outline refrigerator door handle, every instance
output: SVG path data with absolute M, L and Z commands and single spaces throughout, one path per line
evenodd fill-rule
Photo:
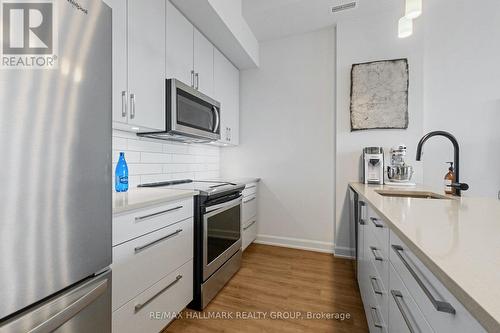
M 78 296 L 76 299 L 72 299 L 67 306 L 52 315 L 48 318 L 36 324 L 38 318 L 42 317 L 48 310 L 50 313 L 50 307 L 56 306 L 61 301 L 57 301 L 53 304 L 47 304 L 48 308 L 43 307 L 33 313 L 33 314 L 23 318 L 23 317 L 5 326 L 0 327 L 1 332 L 14 332 L 25 331 L 29 333 L 49 333 L 54 331 L 77 315 L 100 297 L 108 290 L 108 278 L 91 283 L 67 295 L 66 298 Z M 35 324 L 36 326 L 30 329 L 26 327 L 30 322 Z M 80 293 L 81 291 L 84 295 L 71 295 Z
M 97 283 L 92 289 L 79 298 L 73 302 L 67 307 L 54 315 L 34 328 L 29 331 L 29 333 L 48 333 L 52 332 L 59 327 L 68 321 L 93 302 L 103 294 L 107 290 L 108 286 L 108 280 L 107 279 Z

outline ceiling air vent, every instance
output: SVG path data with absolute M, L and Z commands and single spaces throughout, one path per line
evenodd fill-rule
M 356 3 L 355 1 L 353 2 L 347 3 L 336 6 L 332 6 L 331 8 L 331 12 L 334 13 L 346 10 L 351 9 L 356 7 Z

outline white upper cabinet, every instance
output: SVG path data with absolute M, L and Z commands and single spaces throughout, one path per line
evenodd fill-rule
M 128 99 L 127 72 L 127 2 L 122 0 L 105 0 L 105 3 L 112 8 L 112 48 L 113 58 L 112 63 L 113 81 L 113 95 L 112 99 L 113 109 L 113 122 L 128 123 L 128 111 L 127 107 Z
M 213 96 L 214 92 L 214 48 L 210 41 L 203 36 L 196 28 L 194 31 L 194 61 L 195 83 L 195 88 L 206 95 Z
M 104 0 L 113 9 L 113 123 L 113 127 L 118 129 L 135 131 L 154 130 L 163 130 L 165 126 L 165 70 L 166 48 L 165 44 L 166 16 L 166 0 Z
M 214 52 L 214 96 L 221 104 L 221 138 L 219 141 L 224 144 L 239 145 L 239 71 L 219 50 L 215 49 Z
M 146 127 L 160 130 L 165 128 L 165 83 L 166 40 L 165 36 L 166 30 L 166 0 L 128 0 L 128 65 L 128 78 L 130 95 L 129 97 L 130 123 L 139 127 Z
M 166 55 L 166 78 L 175 78 L 188 85 L 193 86 L 194 82 L 193 57 L 194 57 L 193 42 L 194 26 L 167 0 L 166 41 L 167 50 Z

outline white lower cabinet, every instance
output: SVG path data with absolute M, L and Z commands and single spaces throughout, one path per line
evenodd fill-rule
M 113 216 L 113 263 L 111 267 L 113 271 L 112 289 L 113 333 L 133 332 L 156 333 L 160 331 L 176 316 L 172 313 L 182 311 L 193 298 L 193 198 L 188 198 Z
M 390 268 L 390 280 L 389 303 L 389 332 L 394 333 L 434 332 L 434 331 L 424 317 L 418 306 L 392 266 Z
M 257 227 L 258 222 L 257 215 L 257 194 L 258 186 L 256 182 L 254 182 L 246 185 L 246 186 L 243 192 L 241 219 L 242 250 L 244 251 L 257 237 Z
M 385 221 L 377 215 L 375 209 L 360 199 L 360 217 L 358 221 L 358 273 L 357 278 L 370 332 L 392 332 L 396 333 L 405 332 L 452 332 L 456 333 L 477 332 L 487 332 L 480 324 L 420 260 L 416 257 L 405 243 L 393 232 Z
M 437 332 L 485 332 L 484 328 L 475 319 L 465 308 L 432 273 L 412 252 L 405 243 L 400 240 L 395 233 L 391 231 L 390 238 L 391 249 L 390 256 L 392 265 L 407 287 L 412 297 L 415 301 L 432 327 Z
M 113 248 L 113 310 L 120 306 L 140 293 L 156 282 L 158 278 L 166 275 L 193 258 L 193 219 L 190 218 L 183 221 L 138 238 Z
M 193 262 L 191 260 L 182 266 L 156 283 L 113 313 L 112 328 L 112 332 L 123 333 L 152 332 L 156 333 L 161 331 L 166 325 L 175 318 L 175 314 L 181 311 L 192 300 L 193 288 Z

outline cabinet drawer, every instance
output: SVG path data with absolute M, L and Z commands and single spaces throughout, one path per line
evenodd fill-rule
M 368 210 L 369 217 L 366 222 L 368 225 L 369 232 L 372 232 L 375 236 L 377 240 L 383 254 L 387 259 L 389 256 L 389 229 L 387 225 L 383 219 L 378 216 L 371 206 Z
M 257 215 L 257 194 L 253 194 L 243 198 L 242 205 L 242 209 L 241 218 L 242 224 L 246 224 L 249 220 Z
M 192 300 L 193 290 L 193 262 L 191 260 L 167 276 L 160 280 L 148 289 L 130 301 L 113 313 L 112 324 L 112 331 L 115 333 L 159 332 L 174 318 L 166 316 L 173 313 L 177 313 L 184 309 L 188 303 Z M 164 317 L 151 319 L 151 313 L 157 312 Z
M 136 211 L 132 213 L 128 213 L 121 215 L 115 215 L 113 218 L 113 246 L 117 245 L 132 239 L 146 234 L 153 231 L 180 221 L 193 216 L 193 198 L 182 200 L 151 208 Z
M 180 222 L 122 244 L 113 248 L 113 263 L 112 267 L 113 271 L 113 311 L 134 297 L 177 268 L 193 258 L 193 219 L 189 218 Z
M 374 306 L 375 304 L 380 311 L 380 315 L 384 323 L 388 324 L 388 308 L 389 304 L 388 299 L 387 285 L 384 285 L 380 276 L 372 263 L 369 263 L 368 270 L 365 278 L 367 279 L 366 284 L 368 290 L 366 291 L 372 294 L 371 298 Z
M 257 220 L 255 219 L 250 219 L 242 228 L 242 249 L 243 251 L 256 239 L 257 235 Z
M 371 263 L 375 268 L 384 286 L 389 286 L 389 256 L 385 254 L 380 243 L 371 229 L 368 227 L 365 231 L 365 242 L 366 246 L 365 249 L 366 253 L 365 253 L 367 261 Z M 370 221 L 366 223 L 371 223 Z
M 431 272 L 391 230 L 390 237 L 390 242 L 391 246 L 390 255 L 390 259 L 395 270 L 405 284 L 427 320 L 433 329 L 437 332 L 485 332 L 484 328 L 480 325 L 464 307 Z
M 405 286 L 392 266 L 390 268 L 390 280 L 389 303 L 389 332 L 394 333 L 402 333 L 407 332 L 411 333 L 416 332 L 435 332 L 424 318 L 424 317 L 408 290 Z M 437 331 L 440 332 L 452 332 L 450 331 Z
M 257 192 L 257 183 L 248 183 L 245 188 L 242 192 L 243 197 L 244 197 L 258 193 Z

